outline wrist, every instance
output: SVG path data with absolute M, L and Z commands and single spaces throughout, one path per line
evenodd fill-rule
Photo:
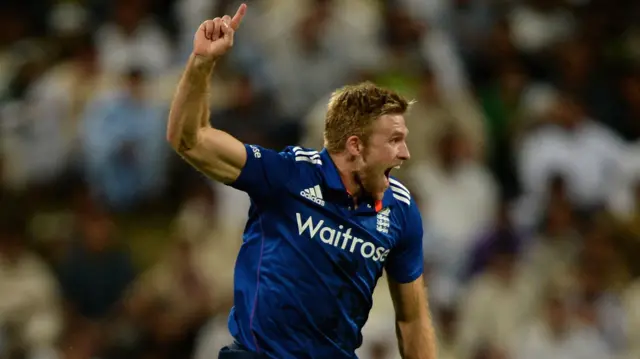
M 212 71 L 215 66 L 217 59 L 204 56 L 193 53 L 191 55 L 191 60 L 194 68 L 199 71 L 208 73 Z

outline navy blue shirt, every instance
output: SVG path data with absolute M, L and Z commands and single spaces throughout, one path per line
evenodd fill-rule
M 251 204 L 242 244 L 235 267 L 234 305 L 229 318 L 229 330 L 238 342 L 253 351 L 278 359 L 325 358 L 356 358 L 355 351 L 362 343 L 361 330 L 372 306 L 372 294 L 384 268 L 396 282 L 408 283 L 417 279 L 423 272 L 422 223 L 418 209 L 406 187 L 392 177 L 381 202 L 364 199 L 356 206 L 346 190 L 334 164 L 326 150 L 319 152 L 298 147 L 289 147 L 280 153 L 254 145 L 246 145 L 247 161 L 239 177 L 231 186 L 250 194 Z

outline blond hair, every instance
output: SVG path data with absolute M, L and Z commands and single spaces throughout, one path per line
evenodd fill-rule
M 342 87 L 333 93 L 329 102 L 325 121 L 324 140 L 324 146 L 331 153 L 342 152 L 345 148 L 347 139 L 351 136 L 358 136 L 366 144 L 373 122 L 381 116 L 389 114 L 404 114 L 413 102 L 408 101 L 396 92 L 382 88 L 370 82 L 364 82 L 359 84 Z

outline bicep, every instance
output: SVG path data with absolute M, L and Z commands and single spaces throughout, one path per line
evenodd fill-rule
M 416 320 L 422 317 L 427 312 L 426 291 L 423 277 L 422 275 L 413 281 L 408 283 L 401 283 L 396 281 L 392 278 L 388 276 L 388 282 L 390 291 L 396 314 L 396 320 L 399 321 L 404 322 Z
M 295 158 L 292 153 L 279 152 L 256 145 L 244 144 L 225 132 L 211 128 L 204 128 L 200 130 L 197 145 L 190 149 L 180 152 L 187 161 L 199 170 L 212 179 L 247 193 L 254 199 L 266 199 L 277 193 L 296 177 L 298 170 L 295 164 Z
M 193 166 L 211 179 L 227 184 L 234 182 L 240 175 L 243 168 L 247 160 L 247 154 L 244 144 L 229 134 L 225 132 L 209 127 L 199 129 L 197 144 L 191 149 L 180 151 L 180 154 Z

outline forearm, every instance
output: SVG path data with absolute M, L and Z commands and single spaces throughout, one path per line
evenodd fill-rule
M 403 359 L 437 359 L 436 344 L 436 338 L 435 333 L 428 310 L 420 319 L 409 321 L 396 321 L 396 332 L 401 355 Z
M 196 145 L 198 138 L 198 131 L 203 128 L 209 126 L 209 107 L 208 100 L 210 88 L 210 79 L 215 63 L 214 61 L 206 61 L 199 57 L 192 55 L 189 59 L 184 73 L 180 81 L 171 105 L 167 130 L 167 137 L 173 148 L 179 151 L 183 151 L 192 148 Z

